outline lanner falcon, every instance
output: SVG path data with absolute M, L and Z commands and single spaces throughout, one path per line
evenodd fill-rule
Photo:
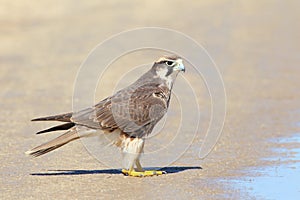
M 89 137 L 91 132 L 100 130 L 105 134 L 113 134 L 118 135 L 113 143 L 118 147 L 120 147 L 123 154 L 123 161 L 124 165 L 122 171 L 123 174 L 131 176 L 145 176 L 160 175 L 167 172 L 154 170 L 148 171 L 143 170 L 139 160 L 144 147 L 145 137 L 152 132 L 154 127 L 166 113 L 169 105 L 173 84 L 180 71 L 186 72 L 181 58 L 173 55 L 159 58 L 153 65 L 152 68 L 132 84 L 101 101 L 97 104 L 90 108 L 85 109 L 78 112 L 72 112 L 64 114 L 33 119 L 32 121 L 58 121 L 67 123 L 37 132 L 37 134 L 61 130 L 68 130 L 64 134 L 48 142 L 34 148 L 25 153 L 36 157 L 54 150 L 74 140 L 84 137 Z

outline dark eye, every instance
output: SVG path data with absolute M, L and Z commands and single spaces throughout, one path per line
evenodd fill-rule
M 166 61 L 165 64 L 169 66 L 172 66 L 173 64 L 173 62 L 171 61 Z

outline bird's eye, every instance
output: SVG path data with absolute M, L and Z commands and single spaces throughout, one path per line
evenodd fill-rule
M 173 62 L 171 61 L 166 61 L 165 64 L 169 66 L 172 66 L 173 64 Z

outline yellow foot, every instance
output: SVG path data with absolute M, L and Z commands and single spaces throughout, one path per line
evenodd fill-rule
M 150 176 L 159 175 L 166 174 L 166 172 L 164 171 L 155 171 L 157 170 L 144 171 L 138 172 L 140 171 L 130 170 L 122 169 L 122 173 L 127 176 L 140 177 Z

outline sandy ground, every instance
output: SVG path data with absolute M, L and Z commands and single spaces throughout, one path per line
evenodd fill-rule
M 0 140 L 1 151 L 0 156 L 1 167 L 0 198 L 5 199 L 96 199 L 239 199 L 249 199 L 254 198 L 250 191 L 239 189 L 238 191 L 230 179 L 242 179 L 250 174 L 254 177 L 256 172 L 249 170 L 253 167 L 264 167 L 283 164 L 280 158 L 294 155 L 272 152 L 273 147 L 299 148 L 299 144 L 278 144 L 270 142 L 271 138 L 288 137 L 299 131 L 300 103 L 299 85 L 300 61 L 299 15 L 297 9 L 300 5 L 297 1 L 278 2 L 270 1 L 244 1 L 238 2 L 224 1 L 209 1 L 200 3 L 167 1 L 163 3 L 159 1 L 144 3 L 137 1 L 129 3 L 122 2 L 100 3 L 92 0 L 88 3 L 69 1 L 47 1 L 31 3 L 20 1 L 1 1 L 0 12 L 0 86 L 1 106 L 0 125 L 1 129 Z M 66 112 L 72 109 L 72 96 L 77 70 L 92 48 L 113 34 L 126 30 L 144 26 L 159 26 L 178 30 L 192 37 L 206 48 L 220 68 L 227 92 L 227 113 L 225 125 L 222 135 L 214 151 L 205 160 L 199 160 L 196 156 L 199 150 L 196 144 L 165 170 L 171 172 L 164 176 L 145 178 L 137 178 L 125 177 L 116 170 L 107 167 L 100 163 L 89 154 L 80 142 L 72 143 L 58 151 L 36 159 L 30 158 L 24 155 L 25 151 L 53 137 L 52 135 L 37 136 L 33 134 L 38 130 L 54 124 L 52 123 L 31 123 L 30 119 L 37 116 Z M 210 117 L 205 110 L 206 101 L 204 92 L 203 95 L 204 120 Z M 267 157 L 279 158 L 274 160 L 263 160 Z M 112 94 L 111 89 L 102 95 Z

